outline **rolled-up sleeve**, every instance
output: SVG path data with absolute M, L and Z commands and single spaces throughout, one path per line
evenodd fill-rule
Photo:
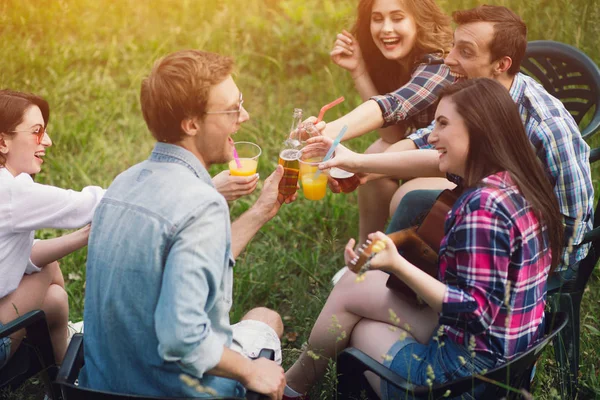
M 209 314 L 211 309 L 219 306 L 218 302 L 222 302 L 225 295 L 220 289 L 224 274 L 230 272 L 225 269 L 227 242 L 227 228 L 225 224 L 229 223 L 229 216 L 224 204 L 213 202 L 197 211 L 176 233 L 166 260 L 161 291 L 155 312 L 155 327 L 159 343 L 158 350 L 161 357 L 166 361 L 180 363 L 184 370 L 200 378 L 205 372 L 215 367 L 220 361 L 226 341 L 226 336 L 217 334 L 213 329 Z M 223 312 L 227 315 L 228 309 Z
M 5 190 L 9 190 L 10 206 L 11 213 L 6 217 L 10 218 L 13 232 L 25 232 L 45 228 L 69 229 L 74 228 L 79 228 L 91 222 L 95 210 L 106 191 L 98 186 L 88 186 L 79 191 L 69 190 L 33 182 L 29 176 L 21 174 Z
M 441 263 L 454 263 L 451 267 L 456 275 L 455 279 L 448 281 L 440 315 L 440 323 L 466 330 L 474 334 L 484 333 L 496 318 L 504 301 L 510 256 L 511 230 L 506 218 L 486 210 L 476 210 L 461 216 L 457 217 L 452 238 L 448 243 L 446 252 L 440 259 Z M 445 264 L 444 271 L 451 266 Z
M 419 129 L 415 132 L 406 138 L 412 140 L 418 149 L 433 149 L 433 146 L 428 142 L 428 138 L 435 126 L 435 121 L 433 121 L 428 127 Z
M 381 110 L 384 121 L 384 127 L 399 123 L 417 115 L 436 103 L 443 88 L 453 83 L 454 79 L 450 74 L 449 68 L 443 64 L 438 65 L 420 64 L 413 73 L 410 80 L 403 86 L 395 91 L 385 95 L 375 96 L 371 99 L 377 102 Z

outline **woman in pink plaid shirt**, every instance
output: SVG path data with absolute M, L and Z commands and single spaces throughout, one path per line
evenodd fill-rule
M 439 163 L 434 167 L 448 174 L 457 174 L 466 190 L 456 202 L 445 223 L 445 236 L 441 242 L 438 280 L 431 277 L 401 256 L 390 239 L 381 232 L 371 234 L 370 239 L 377 242 L 380 250 L 371 262 L 371 270 L 365 274 L 365 279 L 381 280 L 380 285 L 361 285 L 360 281 L 335 286 L 311 333 L 308 347 L 287 373 L 288 392 L 305 393 L 324 372 L 328 359 L 349 345 L 358 348 L 416 385 L 442 383 L 493 368 L 529 348 L 543 333 L 547 276 L 560 259 L 563 230 L 556 196 L 528 140 L 516 106 L 506 89 L 491 79 L 482 78 L 463 81 L 444 89 L 436 114 L 436 126 L 429 140 L 439 153 Z M 388 276 L 381 270 L 393 274 L 406 283 L 427 305 L 419 307 L 384 286 Z M 382 398 L 405 398 L 404 394 L 369 374 L 369 382 Z M 341 279 L 356 280 L 356 274 L 349 272 Z M 477 386 L 471 394 L 477 398 Z

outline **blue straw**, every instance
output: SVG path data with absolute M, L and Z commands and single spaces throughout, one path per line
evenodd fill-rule
M 334 140 L 331 147 L 322 161 L 322 163 L 323 163 L 329 160 L 332 156 L 336 148 L 340 142 L 348 127 L 347 125 L 344 125 Z M 321 171 L 322 170 L 317 170 L 317 171 L 314 176 L 314 180 L 315 179 L 320 175 Z

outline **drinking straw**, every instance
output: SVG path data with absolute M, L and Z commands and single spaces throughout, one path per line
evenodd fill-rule
M 333 142 L 332 145 L 326 154 L 322 162 L 323 163 L 329 160 L 333 154 L 336 147 L 337 147 L 346 131 L 347 131 L 348 126 L 344 125 L 341 130 L 336 137 Z M 318 170 L 315 174 L 314 179 L 315 179 L 320 175 L 321 171 L 322 170 Z
M 239 159 L 239 157 L 236 149 L 234 144 L 233 153 L 234 159 L 236 163 L 238 169 L 241 169 L 242 167 L 242 165 Z
M 317 119 L 315 123 L 315 125 L 319 123 L 323 118 L 326 111 L 340 103 L 344 101 L 345 99 L 343 96 L 339 98 L 330 103 L 323 106 L 320 110 L 320 112 Z

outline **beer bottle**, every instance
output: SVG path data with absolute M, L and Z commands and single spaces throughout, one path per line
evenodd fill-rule
M 279 184 L 279 193 L 287 197 L 291 196 L 296 192 L 299 173 L 299 157 L 301 145 L 300 129 L 299 128 L 302 121 L 302 109 L 295 108 L 293 114 L 293 119 L 289 135 L 283 144 L 283 148 L 280 153 L 278 163 L 284 167 L 284 174 Z

